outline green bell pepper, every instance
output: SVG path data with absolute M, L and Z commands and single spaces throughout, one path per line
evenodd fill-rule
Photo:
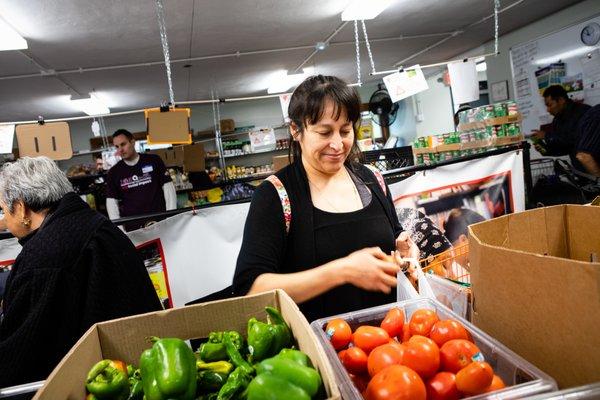
M 312 363 L 308 356 L 304 353 L 298 350 L 294 349 L 284 348 L 286 349 L 282 349 L 276 357 L 279 358 L 289 359 L 294 361 L 306 367 L 312 367 Z
M 228 374 L 217 372 L 210 370 L 205 370 L 203 371 L 199 371 L 198 376 L 198 385 L 197 389 L 199 394 L 218 392 L 223 386 L 226 382 L 228 378 Z
M 272 307 L 266 307 L 265 309 L 269 317 L 270 326 L 274 336 L 273 342 L 270 351 L 270 355 L 274 355 L 280 352 L 281 350 L 289 345 L 292 337 L 290 328 L 289 327 L 278 310 Z
M 248 347 L 251 357 L 252 362 L 257 362 L 269 357 L 273 356 L 278 353 L 284 348 L 290 344 L 291 340 L 291 331 L 289 327 L 278 310 L 272 307 L 266 307 L 265 309 L 269 317 L 269 322 L 265 323 L 252 318 L 248 321 Z
M 305 390 L 295 385 L 286 379 L 270 374 L 262 374 L 254 378 L 248 387 L 247 396 L 247 400 L 310 400 L 311 398 Z
M 227 375 L 233 370 L 233 365 L 226 361 L 220 361 L 208 363 L 205 363 L 200 360 L 196 362 L 196 366 L 199 371 L 207 370 L 220 373 Z
M 88 373 L 86 381 L 86 390 L 94 397 L 101 400 L 107 399 L 122 400 L 126 399 L 129 394 L 129 384 L 126 364 L 121 361 L 111 360 L 105 359 L 95 364 Z
M 248 335 L 247 339 L 248 343 L 248 348 L 250 355 L 252 361 L 259 361 L 269 356 L 269 354 L 274 337 L 274 333 L 268 324 L 257 320 L 256 318 L 251 318 L 248 322 Z
M 245 391 L 252 379 L 250 375 L 246 373 L 243 368 L 238 367 L 230 374 L 224 386 L 220 390 L 217 397 L 217 400 L 229 400 L 235 398 L 235 396 L 240 394 Z
M 161 339 L 153 338 L 153 346 L 142 353 L 140 360 L 140 366 L 145 400 L 163 400 L 167 399 L 192 400 L 196 397 L 197 376 L 196 359 L 192 351 L 182 339 L 168 338 Z
M 227 360 L 227 353 L 222 339 L 226 336 L 230 338 L 238 350 L 242 350 L 244 344 L 244 340 L 240 333 L 235 331 L 222 331 L 220 332 L 212 332 L 209 334 L 208 341 L 202 344 L 198 350 L 197 353 L 203 361 L 207 362 Z
M 303 365 L 292 360 L 278 357 L 274 357 L 263 361 L 256 366 L 257 375 L 269 374 L 285 380 L 301 388 L 311 397 L 317 393 L 322 383 L 319 373 L 314 369 Z
M 231 361 L 237 368 L 241 368 L 246 374 L 250 375 L 254 373 L 254 369 L 241 355 L 238 350 L 227 335 L 224 338 L 224 344 L 226 348 L 227 353 Z

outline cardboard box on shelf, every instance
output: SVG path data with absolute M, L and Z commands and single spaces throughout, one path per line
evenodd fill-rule
M 195 144 L 187 145 L 183 146 L 183 167 L 185 172 L 200 172 L 205 170 L 205 153 L 204 146 L 200 143 L 193 143 Z
M 97 362 L 104 358 L 120 359 L 128 363 L 138 364 L 141 353 L 151 345 L 145 339 L 150 336 L 167 337 L 176 337 L 184 339 L 206 338 L 211 331 L 236 330 L 245 333 L 248 319 L 253 316 L 266 321 L 265 306 L 274 306 L 279 308 L 291 329 L 300 349 L 307 354 L 321 375 L 329 399 L 340 399 L 340 393 L 330 364 L 321 345 L 305 318 L 291 298 L 281 290 L 277 290 L 257 295 L 212 302 L 140 315 L 96 324 L 89 329 L 57 366 L 33 398 L 37 400 L 72 399 L 83 399 L 85 395 L 85 380 L 88 370 Z
M 233 119 L 223 119 L 221 120 L 220 121 L 220 131 L 223 133 L 227 133 L 234 132 L 235 130 L 235 123 Z
M 165 164 L 166 167 L 183 167 L 185 172 L 197 172 L 205 170 L 205 153 L 203 145 L 200 143 L 193 143 L 195 144 L 180 146 L 174 146 L 174 148 L 151 150 L 147 153 L 159 155 Z
M 473 323 L 553 377 L 561 389 L 600 381 L 600 290 L 600 262 L 591 262 L 600 252 L 600 207 L 590 206 L 566 205 L 538 209 L 506 216 L 470 226 L 470 264 L 473 295 Z
M 278 171 L 288 165 L 289 165 L 289 158 L 287 154 L 285 155 L 277 156 L 273 156 L 273 171 L 277 172 Z

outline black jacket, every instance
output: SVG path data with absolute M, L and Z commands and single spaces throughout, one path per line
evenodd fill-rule
M 161 306 L 148 274 L 131 241 L 105 217 L 94 211 L 73 192 L 63 197 L 54 211 L 48 216 L 40 229 L 21 240 L 22 250 L 16 260 L 7 283 L 3 304 L 4 312 L 0 328 L 0 388 L 44 379 L 86 330 L 96 322 L 158 310 Z
M 546 149 L 546 155 L 553 156 L 558 156 L 569 155 L 572 163 L 574 167 L 580 170 L 584 170 L 582 165 L 576 158 L 576 148 L 581 132 L 581 126 L 582 118 L 586 112 L 590 109 L 589 105 L 569 101 L 564 110 L 559 115 L 555 116 L 551 125 L 551 131 L 545 135 Z
M 253 196 L 244 231 L 244 237 L 238 258 L 233 283 L 234 294 L 245 295 L 259 275 L 266 273 L 292 273 L 306 270 L 317 266 L 313 206 L 307 176 L 301 161 L 297 161 L 276 173 L 288 193 L 292 214 L 290 230 L 286 235 L 282 206 L 276 190 L 270 182 L 265 181 L 258 187 Z M 397 217 L 389 190 L 384 194 L 372 171 L 360 164 L 353 164 L 351 168 L 354 174 L 365 183 L 373 194 L 373 201 L 379 201 L 385 211 L 386 216 L 396 237 L 402 230 Z M 309 320 L 319 313 L 307 314 L 303 304 L 301 308 Z M 360 232 L 348 232 L 348 235 L 360 235 Z M 328 315 L 324 304 L 322 314 Z

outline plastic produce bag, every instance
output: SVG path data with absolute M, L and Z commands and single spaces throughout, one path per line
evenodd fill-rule
M 422 270 L 418 260 L 406 258 L 401 261 L 409 262 L 414 267 L 416 272 L 419 290 L 417 291 L 403 271 L 400 271 L 397 275 L 397 302 L 422 297 L 426 297 L 435 299 L 435 294 L 430 285 L 428 280 Z

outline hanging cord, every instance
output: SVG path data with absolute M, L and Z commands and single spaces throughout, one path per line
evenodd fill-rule
M 375 65 L 373 57 L 371 50 L 365 23 L 364 20 L 361 20 L 362 27 L 366 45 L 367 50 L 371 66 L 371 73 L 374 74 L 376 73 Z
M 171 73 L 171 67 L 169 49 L 166 27 L 165 18 L 164 5 L 162 0 L 156 0 L 156 9 L 161 40 L 164 55 L 164 59 L 166 68 L 167 78 L 169 90 L 169 96 L 170 102 L 173 106 L 175 104 Z
M 109 142 L 108 137 L 108 133 L 106 127 L 105 122 L 103 117 L 99 117 L 98 119 L 100 130 L 103 140 L 104 147 L 105 149 L 109 149 L 111 144 Z
M 356 56 L 357 78 L 357 84 L 358 86 L 362 86 L 361 76 L 360 59 L 359 39 L 358 26 L 358 21 L 354 20 L 355 45 L 356 49 Z
M 499 16 L 500 0 L 494 0 L 494 50 L 496 55 L 498 54 L 499 48 Z

